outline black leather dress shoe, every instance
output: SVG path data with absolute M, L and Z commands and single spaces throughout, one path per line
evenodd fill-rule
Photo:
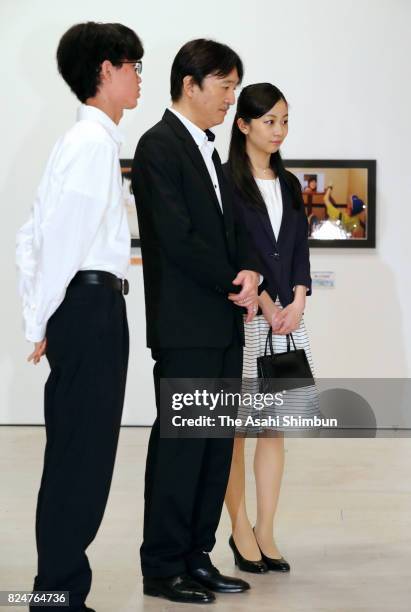
M 268 568 L 262 559 L 255 561 L 249 560 L 244 558 L 239 551 L 235 543 L 232 534 L 229 539 L 229 545 L 233 552 L 235 564 L 242 571 L 260 574 L 268 572 Z
M 290 566 L 288 562 L 282 557 L 278 559 L 268 557 L 263 553 L 257 541 L 257 544 L 261 553 L 262 559 L 270 571 L 285 572 L 290 572 Z M 255 535 L 255 531 L 253 527 L 254 536 Z
M 210 568 L 200 568 L 188 571 L 193 579 L 212 591 L 223 593 L 238 593 L 249 589 L 250 585 L 246 582 L 240 579 L 223 575 L 213 566 Z
M 212 603 L 216 600 L 213 593 L 186 574 L 163 578 L 155 578 L 143 577 L 143 590 L 144 594 L 158 597 L 162 597 L 171 601 L 185 603 Z

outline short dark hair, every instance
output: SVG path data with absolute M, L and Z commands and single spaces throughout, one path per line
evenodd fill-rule
M 100 77 L 100 66 L 105 60 L 109 60 L 114 66 L 119 66 L 124 59 L 133 60 L 138 60 L 142 58 L 144 51 L 141 41 L 135 32 L 129 28 L 119 23 L 103 23 L 87 22 L 74 25 L 62 36 L 57 49 L 57 62 L 59 72 L 70 88 L 80 101 L 84 102 L 89 98 L 95 96 L 101 82 Z
M 172 102 L 176 102 L 181 98 L 183 87 L 183 78 L 190 75 L 196 84 L 201 88 L 203 80 L 206 76 L 211 74 L 222 77 L 226 76 L 236 67 L 240 82 L 243 77 L 243 64 L 238 54 L 226 45 L 212 40 L 202 39 L 197 39 L 188 42 L 179 50 L 172 64 L 170 84 Z

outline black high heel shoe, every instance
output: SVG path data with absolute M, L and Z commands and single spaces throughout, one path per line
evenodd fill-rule
M 285 572 L 290 572 L 290 566 L 288 562 L 282 557 L 279 559 L 271 558 L 266 556 L 261 549 L 256 538 L 257 544 L 261 553 L 262 559 L 265 564 L 270 571 Z M 254 536 L 255 534 L 255 528 L 253 528 Z
M 229 545 L 233 552 L 235 564 L 240 570 L 247 572 L 259 574 L 265 573 L 269 570 L 266 564 L 263 560 L 254 561 L 248 560 L 243 557 L 239 551 L 235 543 L 232 534 L 229 539 Z

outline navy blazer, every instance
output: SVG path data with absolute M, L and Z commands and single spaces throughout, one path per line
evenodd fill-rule
M 227 162 L 223 167 L 227 177 L 233 186 L 234 194 L 234 210 L 237 220 L 247 229 L 251 244 L 260 259 L 260 269 L 267 283 L 266 288 L 274 302 L 278 297 L 283 307 L 291 303 L 294 298 L 293 288 L 297 285 L 303 285 L 307 287 L 307 295 L 311 295 L 311 283 L 308 238 L 308 222 L 303 205 L 299 210 L 294 208 L 290 189 L 284 179 L 280 178 L 283 206 L 282 220 L 277 241 L 274 234 L 268 214 L 247 201 L 234 185 L 229 170 Z M 299 181 L 296 177 L 290 173 L 292 180 Z

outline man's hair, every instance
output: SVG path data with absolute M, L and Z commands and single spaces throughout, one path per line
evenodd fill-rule
M 172 101 L 175 102 L 181 98 L 183 89 L 183 80 L 187 75 L 191 76 L 196 84 L 201 88 L 204 78 L 209 75 L 213 75 L 221 77 L 225 77 L 236 67 L 240 82 L 243 76 L 243 64 L 238 54 L 226 45 L 212 40 L 202 39 L 197 39 L 188 42 L 179 50 L 172 64 L 170 84 Z
M 114 66 L 120 66 L 122 60 L 140 60 L 144 53 L 142 43 L 135 32 L 122 24 L 114 23 L 102 23 L 88 22 L 74 25 L 62 36 L 57 49 L 57 62 L 59 72 L 70 88 L 80 101 L 84 102 L 89 98 L 95 96 L 101 83 L 100 70 L 101 64 L 108 59 Z

